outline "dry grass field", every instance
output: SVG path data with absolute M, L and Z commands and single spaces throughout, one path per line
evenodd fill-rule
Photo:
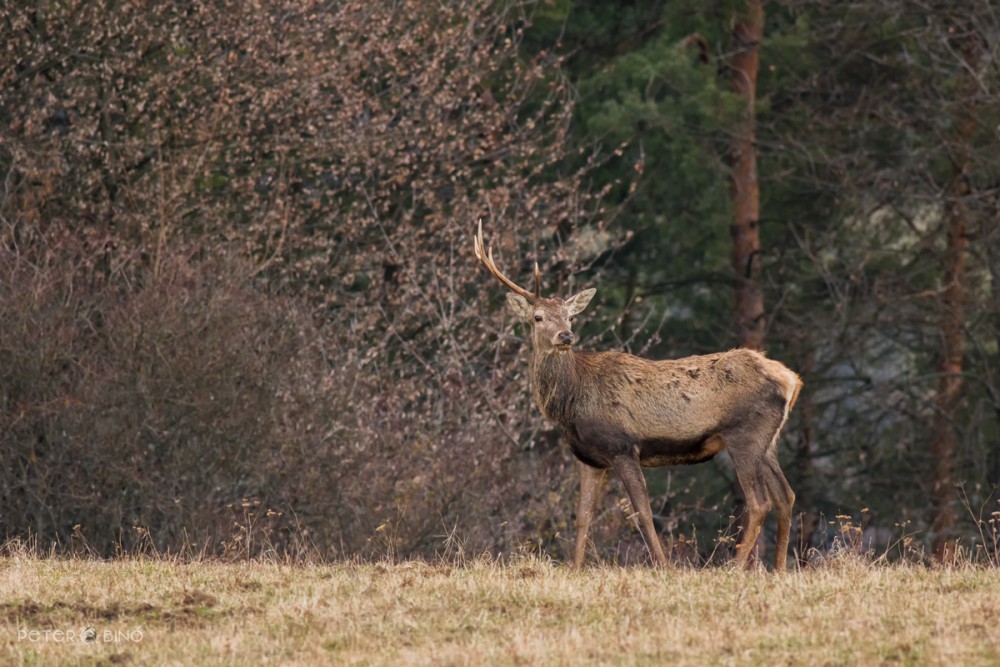
M 4 664 L 264 665 L 268 664 L 451 665 L 874 665 L 1000 665 L 1000 569 L 969 566 L 935 570 L 913 565 L 876 565 L 848 556 L 823 565 L 779 575 L 728 568 L 659 570 L 596 565 L 577 573 L 559 564 L 526 556 L 503 564 L 485 559 L 458 565 L 416 563 L 300 565 L 258 561 L 239 563 L 197 562 L 137 558 L 108 562 L 84 559 L 39 558 L 11 549 L 0 561 L 0 621 L 3 625 Z

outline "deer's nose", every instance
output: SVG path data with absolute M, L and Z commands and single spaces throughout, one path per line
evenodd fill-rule
M 575 341 L 575 336 L 571 331 L 565 330 L 557 334 L 558 340 L 560 344 L 565 345 L 572 345 Z

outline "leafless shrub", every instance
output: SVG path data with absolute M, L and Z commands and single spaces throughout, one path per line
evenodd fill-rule
M 237 2 L 185 7 L 171 3 L 11 5 L 0 10 L 0 41 L 14 67 L 0 71 L 0 113 L 9 130 L 0 144 L 0 253 L 0 373 L 3 452 L 2 533 L 66 545 L 76 531 L 99 554 L 134 548 L 246 555 L 258 548 L 339 556 L 382 552 L 391 526 L 394 554 L 432 554 L 454 533 L 474 552 L 528 544 L 557 551 L 568 521 L 563 457 L 554 438 L 529 407 L 522 354 L 507 324 L 498 324 L 466 252 L 472 221 L 484 214 L 506 222 L 498 250 L 520 257 L 517 237 L 531 244 L 526 257 L 556 260 L 552 281 L 564 281 L 603 247 L 565 247 L 561 238 L 596 212 L 582 169 L 568 166 L 566 136 L 573 100 L 555 57 L 519 58 L 524 7 L 478 0 L 433 4 L 354 1 L 270 5 L 249 16 Z M 251 520 L 239 513 L 245 502 L 255 509 Z

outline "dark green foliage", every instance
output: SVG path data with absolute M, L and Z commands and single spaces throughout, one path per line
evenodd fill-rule
M 756 108 L 762 200 L 761 236 L 770 352 L 804 373 L 807 388 L 785 442 L 785 458 L 792 459 L 803 512 L 833 514 L 873 508 L 866 521 L 886 525 L 913 519 L 911 527 L 926 528 L 930 479 L 930 428 L 938 370 L 944 238 L 941 216 L 958 155 L 967 155 L 971 194 L 965 198 L 971 235 L 966 401 L 952 423 L 961 435 L 956 479 L 964 482 L 977 509 L 1000 485 L 996 459 L 996 381 L 990 368 L 997 365 L 996 288 L 986 269 L 996 223 L 998 78 L 993 63 L 1000 46 L 1000 26 L 988 2 L 916 6 L 911 3 L 768 3 Z M 627 4 L 577 2 L 557 5 L 563 14 L 537 22 L 537 30 L 564 45 L 579 81 L 577 141 L 612 148 L 625 143 L 623 159 L 602 172 L 605 182 L 620 183 L 615 221 L 635 239 L 600 268 L 602 304 L 629 319 L 638 309 L 621 305 L 638 294 L 656 318 L 641 320 L 638 349 L 653 356 L 673 356 L 731 345 L 728 182 L 725 154 L 735 107 L 728 86 L 728 29 L 741 3 L 673 3 L 645 5 L 642 18 Z M 956 123 L 962 108 L 975 108 L 975 132 L 957 141 Z M 671 505 L 690 503 L 699 495 L 672 492 Z M 971 67 L 976 86 L 963 88 L 959 82 Z M 631 347 L 635 341 L 608 327 L 621 337 L 612 343 Z M 641 155 L 641 178 L 627 174 Z M 682 470 L 670 479 L 702 472 Z

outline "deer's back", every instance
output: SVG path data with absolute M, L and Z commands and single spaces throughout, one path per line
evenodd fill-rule
M 797 376 L 781 364 L 751 350 L 735 349 L 726 352 L 668 360 L 650 360 L 618 352 L 576 353 L 575 361 L 581 377 L 577 384 L 581 389 L 574 406 L 575 421 L 597 422 L 622 430 L 640 440 L 666 438 L 679 443 L 699 443 L 709 435 L 748 418 L 764 409 L 784 408 L 791 387 L 797 387 Z

